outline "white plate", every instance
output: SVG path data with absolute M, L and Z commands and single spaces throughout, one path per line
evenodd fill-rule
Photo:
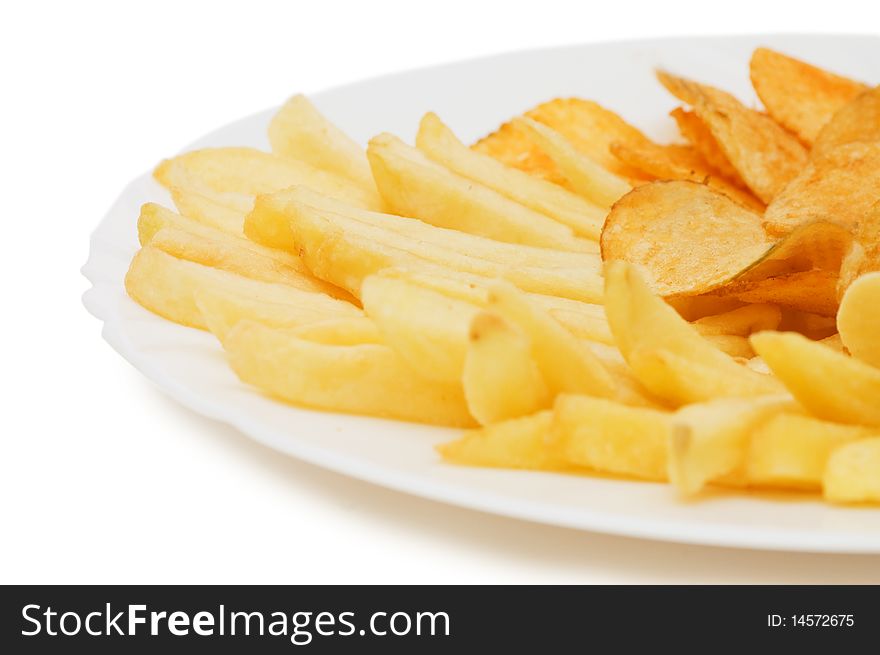
M 741 547 L 814 551 L 880 553 L 880 510 L 830 508 L 814 498 L 795 496 L 759 497 L 720 493 L 696 502 L 682 503 L 666 485 L 541 473 L 461 468 L 442 464 L 431 446 L 455 435 L 454 431 L 405 423 L 311 411 L 274 402 L 239 382 L 225 363 L 220 348 L 209 334 L 171 324 L 140 308 L 123 293 L 123 278 L 136 247 L 136 219 L 140 205 L 147 201 L 171 202 L 164 191 L 146 173 L 127 187 L 92 236 L 90 258 L 83 271 L 93 285 L 83 298 L 87 309 L 104 322 L 103 336 L 118 352 L 180 403 L 203 415 L 232 424 L 248 436 L 279 451 L 343 473 L 401 491 L 484 511 L 573 528 L 664 540 Z M 573 95 L 596 99 L 660 139 L 674 136 L 674 126 L 665 113 L 676 105 L 654 79 L 652 71 L 659 66 L 720 85 L 749 101 L 754 99 L 748 80 L 748 58 L 754 46 L 769 45 L 864 80 L 880 83 L 880 40 L 876 37 L 819 37 L 788 36 L 686 39 L 597 44 L 505 55 L 397 74 L 342 87 L 312 96 L 319 108 L 356 138 L 363 141 L 381 131 L 391 131 L 411 140 L 421 114 L 433 109 L 466 140 L 474 139 L 530 106 L 553 97 Z M 249 145 L 266 147 L 265 130 L 270 110 L 220 128 L 193 146 Z M 293 90 L 279 88 L 279 97 Z

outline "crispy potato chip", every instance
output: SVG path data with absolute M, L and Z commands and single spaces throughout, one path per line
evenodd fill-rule
M 686 181 L 648 183 L 636 188 L 616 203 L 606 220 L 601 240 L 602 256 L 605 261 L 619 259 L 640 265 L 649 276 L 649 284 L 659 295 L 698 294 L 720 287 L 764 257 L 772 246 L 772 241 L 764 234 L 759 216 L 723 195 L 697 183 Z
M 880 370 L 855 358 L 845 355 L 796 333 L 788 332 L 763 332 L 751 336 L 752 345 L 773 372 L 811 413 L 820 418 L 839 422 L 880 427 Z
M 862 274 L 880 270 L 880 199 L 866 213 L 862 219 L 855 227 L 853 241 L 848 252 L 842 262 L 840 270 L 840 278 L 838 286 L 838 296 L 842 297 L 849 285 Z
M 555 130 L 530 118 L 524 116 L 514 119 L 514 123 L 522 126 L 533 138 L 539 147 L 550 157 L 573 190 L 601 207 L 608 209 L 621 197 L 631 189 L 631 184 L 620 176 L 616 175 L 583 153 L 578 151 L 565 137 Z
M 873 436 L 877 431 L 869 428 L 833 423 L 794 413 L 781 413 L 759 426 L 750 436 L 744 471 L 745 480 L 751 485 L 817 490 L 821 488 L 823 476 L 829 459 L 835 450 L 848 443 Z
M 764 218 L 765 229 L 773 235 L 785 235 L 797 226 L 812 220 L 829 220 L 853 229 L 868 213 L 880 197 L 880 141 L 849 143 L 815 155 L 805 169 L 768 205 Z
M 289 99 L 271 119 L 268 129 L 268 135 L 272 150 L 277 155 L 307 162 L 319 169 L 329 171 L 347 178 L 364 189 L 366 193 L 375 193 L 375 187 L 364 149 L 318 111 L 316 107 L 304 96 L 300 94 Z
M 741 178 L 760 200 L 768 204 L 790 180 L 797 176 L 807 161 L 807 151 L 797 139 L 769 117 L 745 106 L 732 95 L 713 87 L 688 80 L 660 71 L 657 77 L 673 95 L 693 106 L 697 115 L 710 131 L 724 154 Z
M 754 398 L 727 398 L 705 403 L 688 405 L 677 411 L 672 420 L 669 443 L 669 478 L 679 491 L 685 494 L 694 494 L 707 484 L 733 472 L 744 464 L 749 444 L 749 438 L 754 428 L 781 411 L 793 409 L 796 404 L 786 395 Z
M 656 396 L 678 405 L 727 396 L 747 396 L 778 393 L 782 386 L 769 376 L 759 374 L 737 363 L 704 338 L 671 307 L 653 293 L 634 267 L 621 261 L 613 261 L 606 266 L 606 311 L 611 328 L 621 352 L 642 384 Z
M 452 131 L 434 113 L 428 113 L 422 118 L 416 140 L 417 147 L 432 159 L 458 174 L 488 187 L 516 202 L 570 227 L 578 235 L 598 241 L 606 211 L 577 194 L 502 163 L 487 155 L 474 151 L 461 143 Z
M 692 323 L 703 336 L 718 335 L 732 335 L 745 337 L 759 331 L 776 329 L 779 325 L 783 315 L 778 307 L 770 304 L 749 304 L 723 313 L 702 317 Z
M 880 141 L 880 86 L 865 92 L 837 111 L 828 123 L 824 126 L 816 139 L 812 152 L 821 153 L 836 148 L 837 146 L 858 141 Z
M 624 162 L 641 170 L 659 180 L 686 180 L 705 184 L 721 192 L 745 206 L 759 211 L 763 210 L 764 205 L 748 191 L 733 184 L 713 171 L 700 154 L 689 146 L 671 145 L 661 145 L 651 142 L 633 146 L 617 143 L 611 145 L 611 152 Z
M 532 354 L 532 346 L 527 335 L 503 319 L 492 313 L 480 312 L 474 318 L 471 324 L 462 378 L 465 396 L 470 413 L 482 426 L 531 414 L 550 406 L 553 396 Z
M 610 400 L 576 395 L 560 395 L 555 401 L 553 421 L 550 428 L 548 449 L 555 452 L 571 464 L 603 472 L 651 480 L 665 480 L 667 476 L 667 439 L 670 423 L 670 413 L 649 408 L 628 406 Z
M 855 81 L 826 71 L 802 61 L 767 48 L 757 48 L 753 53 L 750 63 L 750 77 L 755 90 L 771 117 L 784 127 L 798 135 L 805 143 L 812 144 L 822 128 L 839 109 L 867 89 L 865 85 Z
M 553 417 L 552 410 L 543 410 L 530 416 L 526 416 L 468 431 L 457 440 L 437 445 L 436 449 L 446 461 L 460 465 L 558 471 L 574 468 L 560 457 L 555 450 L 547 447 L 545 442 Z
M 711 132 L 694 111 L 679 107 L 670 112 L 670 116 L 675 120 L 681 134 L 702 156 L 704 160 L 722 176 L 736 186 L 746 189 L 745 184 L 720 147 Z
M 837 298 L 837 274 L 831 271 L 817 269 L 753 280 L 736 281 L 715 292 L 743 301 L 753 303 L 771 303 L 784 307 L 829 317 L 833 317 L 836 313 L 838 305 Z
M 826 500 L 839 503 L 858 503 L 869 502 L 880 503 L 880 437 L 874 437 L 842 446 L 831 455 L 823 477 L 823 492 Z
M 245 320 L 240 322 L 225 334 L 222 343 L 232 368 L 243 382 L 252 384 L 267 393 L 288 402 L 326 410 L 379 416 L 442 425 L 466 427 L 474 424 L 468 412 L 460 385 L 428 381 L 415 374 L 393 350 L 384 345 L 366 344 L 347 346 L 320 344 L 297 336 L 292 331 L 274 328 Z
M 872 272 L 859 277 L 849 287 L 843 297 L 837 316 L 837 325 L 842 342 L 852 355 L 880 369 L 880 272 Z
M 646 140 L 645 136 L 615 113 L 594 102 L 575 98 L 558 98 L 542 104 L 527 112 L 525 116 L 550 127 L 565 137 L 575 148 L 615 174 L 634 181 L 644 181 L 648 179 L 638 170 L 622 163 L 610 153 L 609 147 L 612 142 L 639 143 Z M 496 132 L 484 138 L 473 146 L 476 150 L 495 157 L 510 165 L 530 172 L 538 171 L 546 178 L 559 183 L 565 179 L 551 159 L 539 149 L 521 124 L 507 123 Z

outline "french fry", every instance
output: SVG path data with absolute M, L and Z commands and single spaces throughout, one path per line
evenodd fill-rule
M 689 495 L 697 493 L 707 484 L 735 471 L 743 466 L 748 451 L 750 434 L 760 424 L 781 411 L 794 409 L 796 406 L 788 395 L 753 398 L 727 398 L 699 404 L 693 404 L 678 410 L 673 418 L 669 442 L 669 480 L 682 494 Z
M 819 418 L 844 423 L 880 427 L 880 370 L 855 358 L 847 356 L 796 333 L 786 332 L 761 332 L 750 337 L 753 347 L 774 373 L 809 411 Z
M 405 279 L 382 275 L 373 275 L 366 278 L 361 289 L 361 299 L 366 313 L 375 321 L 387 344 L 397 351 L 417 372 L 429 379 L 450 382 L 462 380 L 471 324 L 480 310 L 478 306 L 462 300 L 451 298 L 431 289 L 417 285 Z
M 552 397 L 541 373 L 532 356 L 532 349 L 526 336 L 497 316 L 487 313 L 479 313 L 473 320 L 470 329 L 469 342 L 465 358 L 462 383 L 468 408 L 472 416 L 482 425 L 486 425 L 528 415 L 550 406 Z
M 769 376 L 762 375 L 736 363 L 730 357 L 713 346 L 669 306 L 653 294 L 632 265 L 617 261 L 606 265 L 606 312 L 612 332 L 623 355 L 642 384 L 655 395 L 676 404 L 705 401 L 717 397 L 762 395 L 781 392 L 782 386 Z
M 426 380 L 413 372 L 393 350 L 384 345 L 370 344 L 342 346 L 319 343 L 298 337 L 289 330 L 279 329 L 248 321 L 241 321 L 225 334 L 222 343 L 232 368 L 242 381 L 253 385 L 268 394 L 294 404 L 326 410 L 361 414 L 458 427 L 472 426 L 473 421 L 468 412 L 460 385 L 440 383 Z
M 821 490 L 823 475 L 830 457 L 835 450 L 848 443 L 878 434 L 877 430 L 856 426 L 844 425 L 823 421 L 802 414 L 780 413 L 756 428 L 750 437 L 744 472 L 747 484 L 766 487 Z
M 316 107 L 302 94 L 291 97 L 275 114 L 269 124 L 268 135 L 273 153 L 285 157 L 306 162 L 318 169 L 325 170 L 349 179 L 363 189 L 369 196 L 376 192 L 365 150 L 361 147 L 318 111 Z
M 201 289 L 217 290 L 249 298 L 254 303 L 263 302 L 294 306 L 311 320 L 344 316 L 359 315 L 361 311 L 349 303 L 329 297 L 325 294 L 301 289 L 288 285 L 262 282 L 221 270 L 177 258 L 151 245 L 146 245 L 136 254 L 132 261 L 125 279 L 125 288 L 130 297 L 147 309 L 169 320 L 186 326 L 207 329 L 202 314 L 196 303 L 194 294 Z
M 630 183 L 577 150 L 566 138 L 550 127 L 523 115 L 512 122 L 522 128 L 552 160 L 575 191 L 600 207 L 608 209 L 621 197 L 630 191 L 632 187 Z
M 606 211 L 578 195 L 559 186 L 506 165 L 489 156 L 470 149 L 457 139 L 453 132 L 433 113 L 428 113 L 422 119 L 416 141 L 416 146 L 430 158 L 458 174 L 485 186 L 528 208 L 547 216 L 572 229 L 576 235 L 598 241 Z
M 436 449 L 447 462 L 461 465 L 524 469 L 558 471 L 568 470 L 572 467 L 559 457 L 553 449 L 547 448 L 545 442 L 553 417 L 552 410 L 542 410 L 530 416 L 525 416 L 489 425 L 469 431 L 456 440 L 438 445 Z
M 667 442 L 670 413 L 648 408 L 627 406 L 610 400 L 577 395 L 560 395 L 555 402 L 549 450 L 556 452 L 563 460 L 575 465 L 599 471 L 650 480 L 665 480 L 667 476 Z
M 205 187 L 198 190 L 192 187 L 186 188 L 173 186 L 169 190 L 174 204 L 180 214 L 206 225 L 239 237 L 244 237 L 243 225 L 246 216 L 253 206 L 253 197 L 244 195 L 232 194 L 220 194 Z
M 837 325 L 841 339 L 847 350 L 854 356 L 880 369 L 880 272 L 872 272 L 857 278 L 848 288 L 843 296 L 837 316 Z
M 527 297 L 511 285 L 498 282 L 491 287 L 487 307 L 502 316 L 511 323 L 520 327 L 530 338 L 533 357 L 553 396 L 562 393 L 578 393 L 608 398 L 617 396 L 614 381 L 597 357 L 557 321 L 530 301 Z
M 432 161 L 417 149 L 407 145 L 392 135 L 382 134 L 372 139 L 368 147 L 368 156 L 376 183 L 388 208 L 395 213 L 418 218 L 435 226 L 453 229 L 505 242 L 579 252 L 599 252 L 595 241 L 575 237 L 571 228 L 528 208 L 489 188 L 459 175 Z
M 836 503 L 851 503 L 880 502 L 880 437 L 874 437 L 842 446 L 831 455 L 823 479 L 823 489 L 826 500 Z

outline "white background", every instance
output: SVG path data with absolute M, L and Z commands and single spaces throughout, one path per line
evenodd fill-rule
M 127 181 L 212 128 L 279 102 L 296 91 L 311 92 L 372 75 L 502 51 L 588 41 L 668 35 L 762 32 L 878 32 L 880 15 L 870 2 L 778 2 L 742 0 L 735 2 L 458 2 L 171 2 L 154 0 L 147 3 L 29 3 L 0 10 L 0 118 L 0 162 L 4 201 L 0 251 L 3 290 L 0 362 L 3 384 L 0 466 L 0 582 L 208 583 L 461 582 L 880 582 L 880 558 L 751 552 L 645 542 L 545 527 L 457 509 L 380 489 L 274 454 L 225 427 L 190 414 L 163 396 L 100 339 L 100 325 L 79 303 L 87 282 L 77 272 L 86 259 L 89 233 Z

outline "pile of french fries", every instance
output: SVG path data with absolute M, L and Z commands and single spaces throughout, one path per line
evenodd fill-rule
M 448 462 L 669 481 L 684 495 L 695 495 L 708 485 L 817 492 L 837 503 L 880 502 L 880 88 L 871 88 L 764 48 L 751 59 L 752 79 L 767 113 L 749 108 L 719 89 L 661 72 L 659 80 L 687 105 L 672 111 L 685 143 L 658 144 L 596 102 L 565 98 L 544 103 L 469 148 L 434 114 L 423 116 L 414 147 L 389 134 L 379 134 L 365 151 L 300 95 L 287 102 L 268 125 L 272 153 L 249 148 L 215 148 L 188 152 L 160 163 L 154 176 L 170 193 L 176 211 L 149 202 L 137 220 L 140 245 L 124 281 L 129 296 L 149 310 L 181 325 L 212 331 L 238 377 L 277 399 L 306 407 L 466 428 L 464 435 L 437 448 Z

